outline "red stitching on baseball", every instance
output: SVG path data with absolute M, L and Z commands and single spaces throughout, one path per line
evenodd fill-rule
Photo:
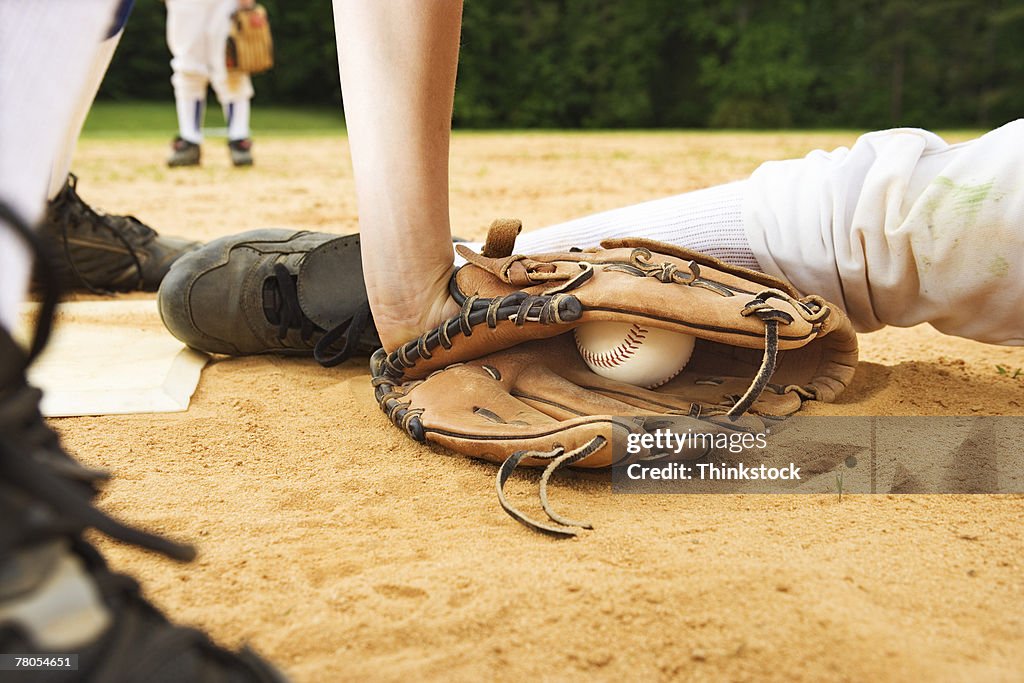
M 589 364 L 609 368 L 615 367 L 623 363 L 634 355 L 648 334 L 648 330 L 633 323 L 622 342 L 613 348 L 603 352 L 596 353 L 584 348 L 577 337 L 576 341 L 578 349 L 582 356 Z

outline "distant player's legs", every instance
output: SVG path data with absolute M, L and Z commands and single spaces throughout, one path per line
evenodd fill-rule
M 250 103 L 255 93 L 250 76 L 244 72 L 227 70 L 224 56 L 225 48 L 230 26 L 230 14 L 237 6 L 237 0 L 221 0 L 221 4 L 213 15 L 212 22 L 207 35 L 207 48 L 210 62 L 211 84 L 224 110 L 225 119 L 228 125 L 228 139 L 232 141 L 242 140 L 250 137 Z
M 225 119 L 227 123 L 229 141 L 238 141 L 247 139 L 251 137 L 250 123 L 251 99 L 242 97 L 230 97 L 222 103 Z
M 238 7 L 238 0 L 217 0 L 217 6 L 212 16 L 207 35 L 207 47 L 211 78 L 211 84 L 223 109 L 228 131 L 228 138 L 232 160 L 235 165 L 247 165 L 252 164 L 250 120 L 251 101 L 254 95 L 254 91 L 250 77 L 246 72 L 230 71 L 226 68 L 225 47 L 230 29 L 230 16 Z
M 202 129 L 205 116 L 207 81 L 205 77 L 192 73 L 184 73 L 176 71 L 172 78 L 175 95 L 175 101 L 179 135 L 184 140 L 197 145 L 201 143 L 203 138 Z
M 179 131 L 178 138 L 188 144 L 179 146 L 190 152 L 175 162 L 172 154 L 171 165 L 193 165 L 199 161 L 198 150 L 192 148 L 202 143 L 202 126 L 205 115 L 206 96 L 211 73 L 208 60 L 207 35 L 209 24 L 213 17 L 211 3 L 186 0 L 167 0 L 167 17 L 166 38 L 172 56 L 171 65 L 173 72 L 171 80 L 174 91 Z
M 213 81 L 213 86 L 222 105 L 227 126 L 229 153 L 234 166 L 250 166 L 253 162 L 250 123 L 251 100 L 253 93 L 250 77 L 243 73 L 233 72 L 225 75 L 223 79 L 217 78 Z

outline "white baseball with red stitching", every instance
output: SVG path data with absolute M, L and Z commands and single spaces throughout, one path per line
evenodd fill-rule
M 680 373 L 689 360 L 695 344 L 695 336 L 672 332 L 658 328 L 636 324 L 609 322 L 595 322 L 582 325 L 575 330 L 576 343 L 582 357 L 590 369 L 603 377 L 647 388 L 654 388 L 667 382 Z

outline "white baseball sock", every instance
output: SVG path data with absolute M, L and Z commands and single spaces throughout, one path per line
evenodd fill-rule
M 180 137 L 189 142 L 196 144 L 200 144 L 203 138 L 202 131 L 202 126 L 205 115 L 205 99 L 196 97 L 176 97 L 176 106 Z
M 760 270 L 745 234 L 742 219 L 743 194 L 746 181 L 739 181 L 607 211 L 524 233 L 517 238 L 516 251 L 522 253 L 540 253 L 565 250 L 572 247 L 587 248 L 598 246 L 603 239 L 621 237 L 640 237 L 658 240 L 703 252 L 734 265 Z M 469 244 L 472 249 L 480 245 Z
M 243 140 L 250 137 L 250 99 L 240 99 L 242 100 L 230 101 L 223 104 L 224 114 L 228 129 L 228 141 L 234 141 Z
M 113 19 L 117 0 L 51 0 L 47 2 L 0 2 L 0 117 L 0 199 L 30 223 L 35 223 L 42 215 L 50 173 L 57 149 L 71 122 L 74 105 L 83 89 L 93 57 Z M 26 293 L 32 258 L 23 242 L 8 226 L 0 224 L 0 325 L 10 329 L 16 320 L 18 306 Z
M 176 108 L 180 137 L 195 144 L 200 144 L 203 139 L 202 128 L 205 116 L 207 91 L 209 83 L 208 79 L 204 74 L 186 71 L 174 71 L 171 80 L 175 96 Z

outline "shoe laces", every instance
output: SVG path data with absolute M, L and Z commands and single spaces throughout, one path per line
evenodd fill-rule
M 4 399 L 4 412 L 0 416 L 0 431 L 5 436 L 0 441 L 0 481 L 4 482 L 3 490 L 11 487 L 32 501 L 33 514 L 27 516 L 24 528 L 10 530 L 3 535 L 17 534 L 19 543 L 59 536 L 79 537 L 87 528 L 92 528 L 111 538 L 159 553 L 180 561 L 190 561 L 196 555 L 193 548 L 129 526 L 115 520 L 92 505 L 92 498 L 99 486 L 110 475 L 80 466 L 64 452 L 57 437 L 46 425 L 38 409 L 40 392 L 26 385 L 7 393 Z
M 67 183 L 55 200 L 53 206 L 54 213 L 61 226 L 61 234 L 65 257 L 76 277 L 91 293 L 109 295 L 113 292 L 92 285 L 79 270 L 72 255 L 69 240 L 69 232 L 72 226 L 78 227 L 84 225 L 94 230 L 96 225 L 104 228 L 123 244 L 131 258 L 135 267 L 138 279 L 137 287 L 141 287 L 144 280 L 142 264 L 136 252 L 136 244 L 143 244 L 153 239 L 156 232 L 133 216 L 113 217 L 95 210 L 80 198 L 76 189 L 78 178 L 69 172 Z
M 111 538 L 185 562 L 195 559 L 195 548 L 121 523 L 94 507 L 92 500 L 102 482 L 110 478 L 107 473 L 81 466 L 64 451 L 56 433 L 48 427 L 39 409 L 42 392 L 28 385 L 24 372 L 46 345 L 61 291 L 58 277 L 37 234 L 8 206 L 0 201 L 0 221 L 7 224 L 28 243 L 37 258 L 37 271 L 43 295 L 28 354 L 23 353 L 6 331 L 0 328 L 0 463 L 0 511 L 5 512 L 5 524 L 0 527 L 0 557 L 6 556 L 14 549 L 66 538 L 71 552 L 81 559 L 100 593 L 115 607 L 115 633 L 103 637 L 128 640 L 156 622 L 163 627 L 158 636 L 142 641 L 141 648 L 106 646 L 102 667 L 119 674 L 118 680 L 152 680 L 164 665 L 194 648 L 201 650 L 210 662 L 220 662 L 228 669 L 249 675 L 246 680 L 280 683 L 280 679 L 246 647 L 235 656 L 219 647 L 205 634 L 193 628 L 175 627 L 141 595 L 139 584 L 129 576 L 111 571 L 102 556 L 82 536 L 90 528 Z
M 325 367 L 333 367 L 347 360 L 357 348 L 359 340 L 370 323 L 371 317 L 368 303 L 361 306 L 351 318 L 328 330 L 322 329 L 306 316 L 300 305 L 297 286 L 297 276 L 293 275 L 283 263 L 277 263 L 274 267 L 274 276 L 265 283 L 264 298 L 264 312 L 269 322 L 278 325 L 278 339 L 283 341 L 291 329 L 298 329 L 302 340 L 308 343 L 318 331 L 324 332 L 314 346 L 313 353 L 315 360 Z
M 47 259 L 45 249 L 33 230 L 6 204 L 0 203 L 0 219 L 12 227 L 30 246 L 37 258 L 43 297 L 28 353 L 18 365 L 16 356 L 23 355 L 3 329 L 6 362 L 19 366 L 7 368 L 2 386 L 3 400 L 0 404 L 0 482 L 19 490 L 33 499 L 44 504 L 49 513 L 37 518 L 37 533 L 60 533 L 76 535 L 91 527 L 113 538 L 181 560 L 189 560 L 195 555 L 192 548 L 122 524 L 92 506 L 91 499 L 98 483 L 107 478 L 106 473 L 82 467 L 63 451 L 57 436 L 46 424 L 39 410 L 41 392 L 27 384 L 25 373 L 29 365 L 43 350 L 51 332 L 54 312 L 60 297 L 60 286 L 52 265 Z

